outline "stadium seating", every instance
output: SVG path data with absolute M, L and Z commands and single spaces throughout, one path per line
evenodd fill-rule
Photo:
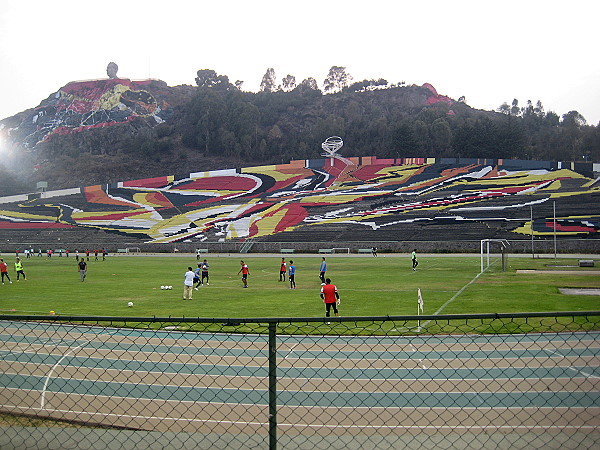
M 555 233 L 561 238 L 598 239 L 600 228 L 600 186 L 590 174 L 597 173 L 599 166 L 543 161 L 464 160 L 456 159 L 380 160 L 374 157 L 293 161 L 287 164 L 195 173 L 179 177 L 170 176 L 45 193 L 26 202 L 0 198 L 0 228 L 5 239 L 0 244 L 9 252 L 14 246 L 32 243 L 93 243 L 124 247 L 126 243 L 162 246 L 175 243 L 194 252 L 199 244 L 231 242 L 252 239 L 254 252 L 276 242 L 282 253 L 301 247 L 315 252 L 335 247 L 351 247 L 355 250 L 370 246 L 387 247 L 380 242 L 449 241 L 476 241 L 487 238 L 508 239 L 547 239 Z M 364 242 L 360 245 L 342 245 L 351 242 Z

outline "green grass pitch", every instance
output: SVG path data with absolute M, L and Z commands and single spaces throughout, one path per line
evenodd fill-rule
M 210 262 L 210 285 L 193 292 L 193 301 L 182 301 L 183 275 L 188 266 L 197 267 L 195 256 L 109 256 L 106 261 L 96 261 L 91 257 L 86 281 L 81 283 L 74 257 L 34 257 L 23 261 L 28 280 L 17 282 L 14 270 L 14 255 L 3 254 L 13 283 L 0 286 L 0 314 L 26 314 L 47 315 L 52 311 L 59 315 L 77 315 L 157 317 L 247 318 L 270 317 L 324 317 L 324 306 L 320 298 L 319 255 L 297 255 L 285 258 L 295 260 L 297 289 L 291 290 L 288 283 L 278 282 L 280 256 L 237 255 L 233 256 L 202 255 Z M 340 316 L 417 315 L 417 289 L 421 289 L 425 306 L 424 314 L 448 314 L 577 311 L 600 310 L 600 296 L 567 296 L 559 293 L 558 287 L 587 287 L 600 288 L 600 277 L 569 274 L 532 275 L 516 273 L 516 269 L 548 269 L 553 259 L 510 258 L 508 272 L 502 273 L 498 259 L 485 274 L 473 281 L 480 269 L 479 257 L 421 255 L 418 270 L 413 273 L 409 256 L 380 255 L 376 258 L 367 255 L 355 256 L 327 255 L 328 275 L 337 286 L 341 297 Z M 249 288 L 243 290 L 238 271 L 242 257 L 250 267 Z M 576 265 L 575 259 L 560 259 L 560 265 Z M 173 290 L 161 290 L 160 285 L 173 285 Z M 127 302 L 134 302 L 134 307 L 128 307 Z

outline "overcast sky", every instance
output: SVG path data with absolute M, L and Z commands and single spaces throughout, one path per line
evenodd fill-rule
M 516 0 L 355 1 L 216 0 L 206 1 L 105 0 L 99 1 L 69 0 L 0 0 L 0 119 L 35 106 L 70 81 L 105 78 L 107 62 L 114 61 L 119 65 L 118 77 L 135 79 L 158 78 L 172 85 L 193 84 L 197 69 L 211 69 L 234 80 L 244 80 L 243 90 L 256 91 L 267 68 L 274 68 L 278 82 L 287 74 L 295 75 L 297 82 L 312 75 L 321 87 L 331 65 L 344 66 L 356 81 L 373 78 L 385 78 L 392 84 L 403 80 L 408 84 L 432 83 L 439 93 L 457 99 L 463 95 L 473 108 L 492 110 L 516 98 L 523 107 L 528 100 L 541 100 L 546 110 L 562 114 L 575 109 L 584 116 L 589 124 L 597 125 L 600 120 L 600 61 L 598 57 L 600 4 L 598 0 Z

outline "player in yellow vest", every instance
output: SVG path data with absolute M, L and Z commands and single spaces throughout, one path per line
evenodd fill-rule
M 15 270 L 17 275 L 17 281 L 19 281 L 20 277 L 20 275 L 22 275 L 24 280 L 26 280 L 26 277 L 24 272 L 22 263 L 20 259 L 21 258 L 16 258 L 15 266 Z

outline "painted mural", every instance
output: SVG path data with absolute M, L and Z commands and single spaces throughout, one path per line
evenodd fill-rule
M 169 105 L 162 100 L 157 100 L 156 90 L 160 88 L 160 83 L 154 80 L 132 81 L 128 79 L 112 78 L 113 79 L 83 81 L 69 83 L 45 100 L 36 108 L 23 117 L 19 125 L 7 131 L 12 141 L 19 142 L 29 149 L 57 134 L 67 134 L 76 133 L 87 129 L 105 127 L 120 123 L 130 122 L 137 117 L 145 117 L 153 119 L 157 123 L 163 123 L 171 114 Z
M 155 243 L 166 243 L 187 240 L 240 240 L 273 236 L 279 233 L 334 225 L 374 231 L 397 230 L 408 224 L 446 224 L 454 230 L 466 229 L 474 222 L 503 222 L 502 228 L 511 233 L 543 235 L 556 232 L 562 236 L 578 235 L 597 236 L 600 229 L 600 208 L 594 206 L 600 192 L 600 182 L 561 163 L 541 163 L 523 162 L 522 167 L 516 161 L 439 160 L 420 158 L 392 160 L 364 157 L 360 158 L 292 161 L 288 164 L 194 173 L 183 176 L 168 176 L 45 193 L 44 197 L 14 203 L 0 199 L 0 229 L 24 229 L 85 227 L 120 233 Z M 557 217 L 556 225 L 551 215 L 528 220 L 530 206 L 539 210 L 546 203 L 546 212 L 552 201 L 561 201 L 570 214 Z

